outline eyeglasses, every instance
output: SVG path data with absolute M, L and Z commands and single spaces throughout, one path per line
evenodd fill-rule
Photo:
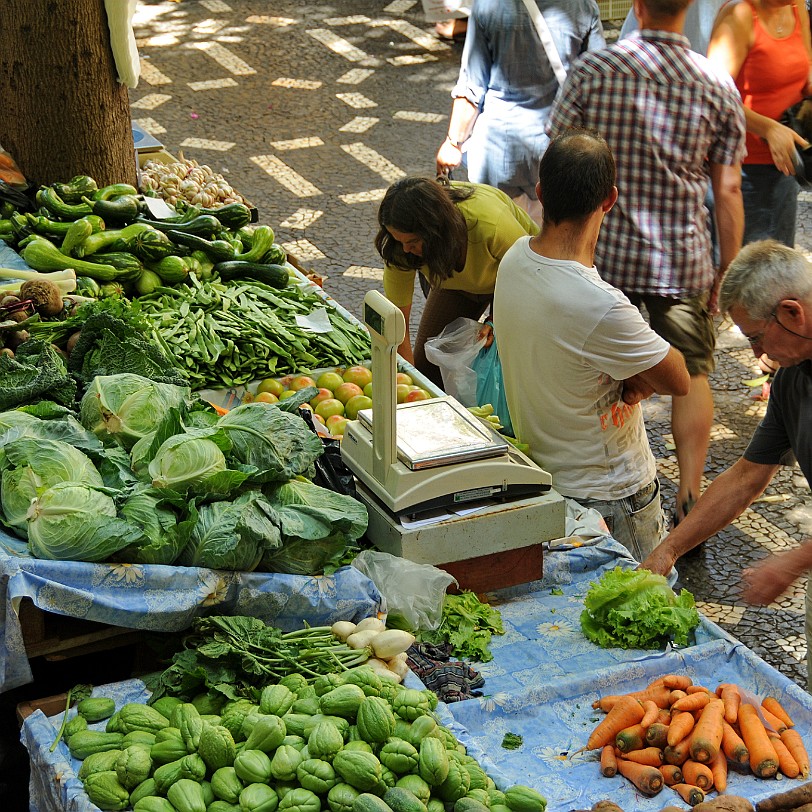
M 786 326 L 779 320 L 777 313 L 777 305 L 768 317 L 770 321 L 766 327 L 759 333 L 752 336 L 744 335 L 751 347 L 761 345 L 769 327 L 773 322 L 786 332 L 798 338 L 812 341 L 812 337 L 800 334 Z

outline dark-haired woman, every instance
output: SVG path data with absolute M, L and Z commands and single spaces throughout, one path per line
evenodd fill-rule
M 384 290 L 387 298 L 401 309 L 406 321 L 406 335 L 398 353 L 439 386 L 443 383 L 439 369 L 427 361 L 424 350 L 426 340 L 439 334 L 443 328 L 458 317 L 478 319 L 491 307 L 499 261 L 518 238 L 538 233 L 538 225 L 504 193 L 490 186 L 453 181 L 448 184 L 421 177 L 408 177 L 394 183 L 387 191 L 378 211 L 379 230 L 374 244 L 384 260 Z M 416 271 L 424 275 L 430 288 L 412 352 L 409 324 Z

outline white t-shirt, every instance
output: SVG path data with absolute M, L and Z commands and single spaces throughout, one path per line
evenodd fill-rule
M 596 270 L 572 261 L 547 259 L 531 250 L 529 237 L 519 239 L 503 258 L 499 268 L 494 303 L 494 321 L 511 420 L 519 440 L 530 445 L 533 460 L 552 475 L 554 488 L 563 495 L 576 499 L 616 500 L 629 496 L 653 480 L 657 467 L 646 436 L 640 404 L 632 407 L 622 402 L 622 381 L 653 367 L 667 356 L 670 345 L 650 328 L 639 311 L 621 291 L 601 279 Z

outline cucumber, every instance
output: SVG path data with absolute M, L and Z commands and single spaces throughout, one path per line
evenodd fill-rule
M 232 279 L 249 279 L 260 282 L 274 288 L 283 288 L 287 286 L 290 278 L 288 271 L 284 266 L 273 264 L 268 265 L 237 260 L 233 260 L 218 263 L 213 267 L 213 272 L 219 275 L 221 279 L 228 281 Z

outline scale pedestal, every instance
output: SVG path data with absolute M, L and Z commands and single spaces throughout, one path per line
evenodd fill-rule
M 563 537 L 565 524 L 565 499 L 553 490 L 538 496 L 490 505 L 475 513 L 451 518 L 437 523 L 411 529 L 405 528 L 372 494 L 361 481 L 357 485 L 358 498 L 367 506 L 369 517 L 367 536 L 378 549 L 416 562 L 437 566 L 447 571 L 457 579 L 460 588 L 480 593 L 536 580 L 542 577 L 542 542 Z
M 442 567 L 455 576 L 461 588 L 482 592 L 536 580 L 542 575 L 542 543 L 565 535 L 564 498 L 550 489 L 551 476 L 509 444 L 500 435 L 448 396 L 416 403 L 396 405 L 396 350 L 406 333 L 403 313 L 377 291 L 368 291 L 364 300 L 364 319 L 372 340 L 373 408 L 347 424 L 341 447 L 342 458 L 357 477 L 358 497 L 366 504 L 369 516 L 367 538 L 380 550 L 418 562 Z M 400 517 L 418 518 L 435 509 L 450 510 L 449 517 L 414 527 L 404 526 Z M 460 515 L 460 507 L 485 501 L 475 512 Z

